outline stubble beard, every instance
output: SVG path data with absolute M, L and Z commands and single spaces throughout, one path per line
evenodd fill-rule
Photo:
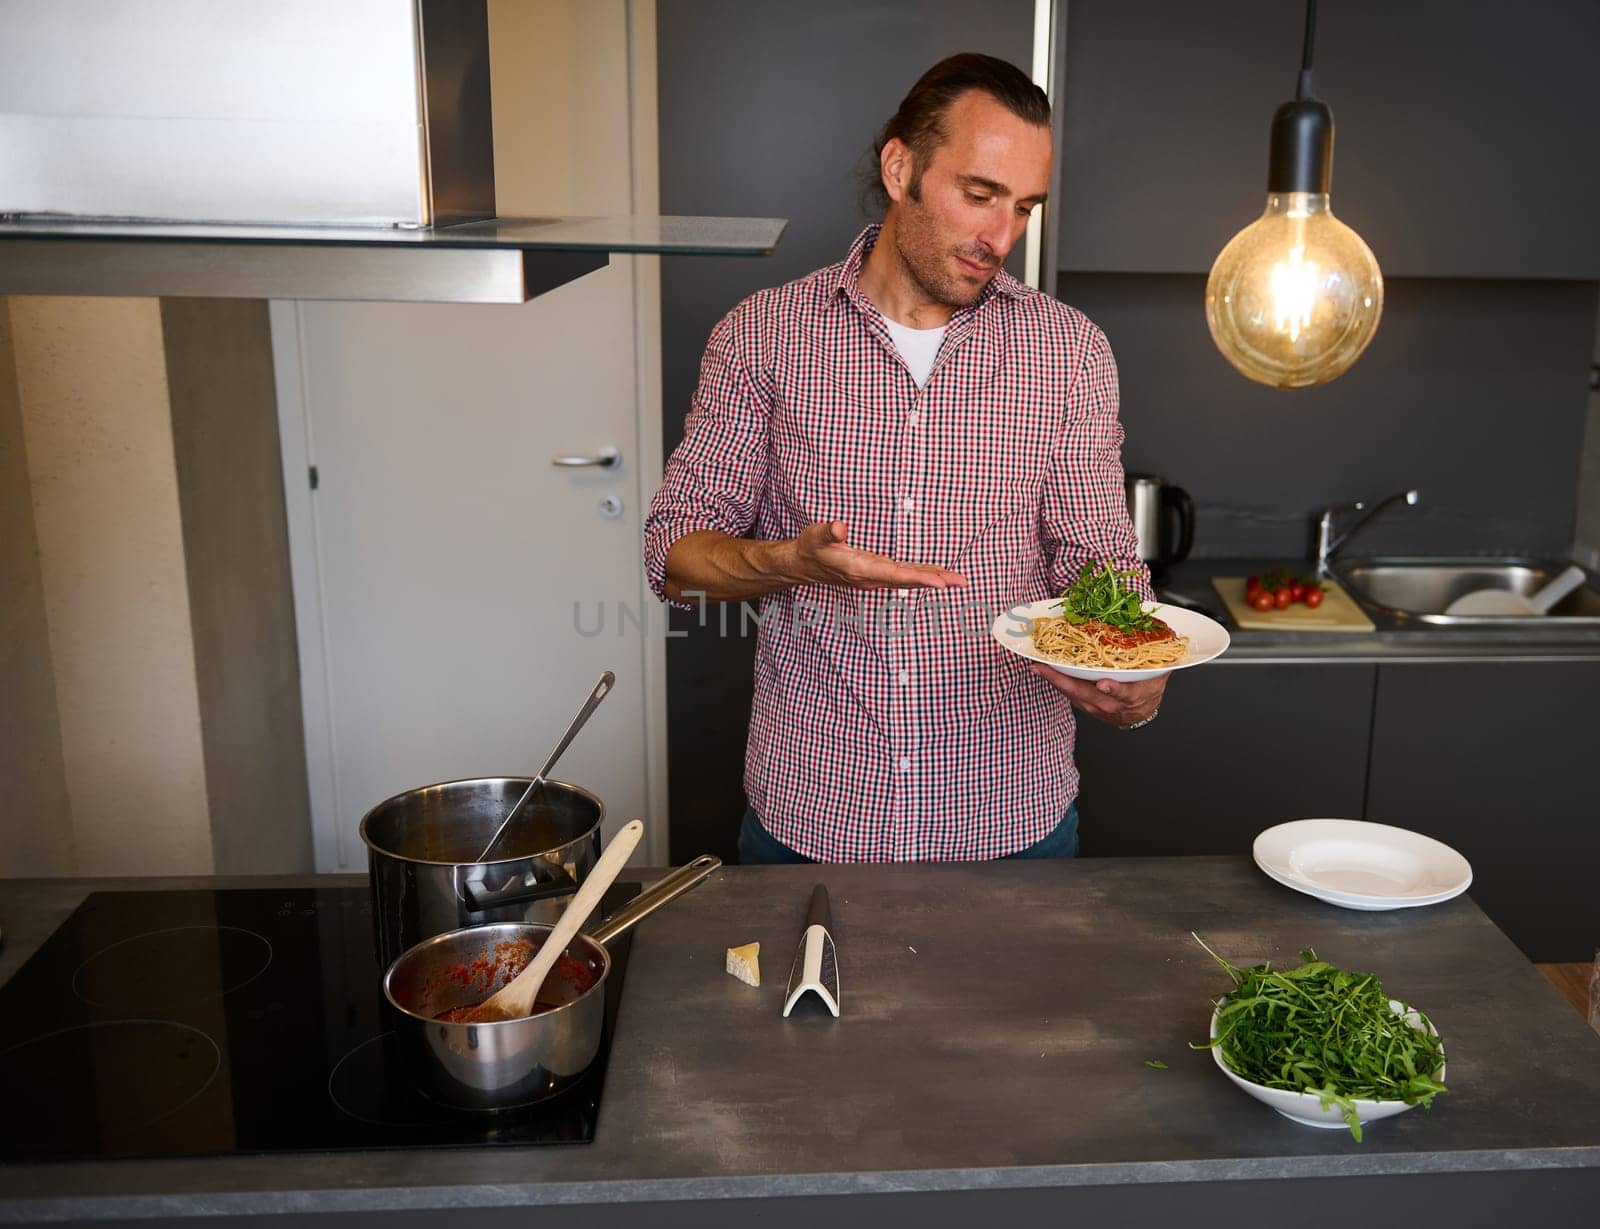
M 923 293 L 936 304 L 957 309 L 969 306 L 977 299 L 992 278 L 994 270 L 981 282 L 974 286 L 951 275 L 946 271 L 945 257 L 959 254 L 954 248 L 949 252 L 940 251 L 936 241 L 914 205 L 903 213 L 895 230 L 896 252 L 902 268 Z

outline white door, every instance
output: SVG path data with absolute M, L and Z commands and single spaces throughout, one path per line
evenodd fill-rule
M 461 776 L 532 774 L 604 669 L 615 671 L 618 685 L 562 759 L 558 775 L 593 789 L 622 820 L 645 813 L 643 638 L 617 614 L 641 609 L 631 314 L 616 285 L 629 271 L 611 266 L 522 307 L 304 303 L 285 306 L 298 341 L 307 451 L 319 478 L 312 498 L 333 815 L 315 817 L 334 839 L 319 842 L 319 861 L 339 870 L 365 864 L 354 826 L 366 808 L 402 789 Z M 556 468 L 551 457 L 597 455 L 610 447 L 622 455 L 617 470 Z
M 615 671 L 615 688 L 562 758 L 554 775 L 592 789 L 607 805 L 606 836 L 635 815 L 647 819 L 647 840 L 637 857 L 665 863 L 661 612 L 643 584 L 640 505 L 659 482 L 658 309 L 651 258 L 615 257 L 610 265 L 521 306 L 303 302 L 272 304 L 318 870 L 358 870 L 366 864 L 356 825 L 367 808 L 401 790 L 451 778 L 534 774 L 604 669 Z M 654 211 L 652 151 L 638 152 L 638 133 L 654 129 L 628 113 L 629 59 L 653 31 L 653 8 L 612 3 L 577 10 L 557 3 L 511 9 L 490 37 L 527 42 L 520 51 L 493 43 L 500 213 Z M 570 141 L 569 162 L 548 161 L 549 144 L 501 122 L 502 84 L 523 81 L 534 44 L 560 64 L 575 56 L 598 57 L 587 105 L 570 120 L 606 125 L 591 141 Z M 553 457 L 597 456 L 609 448 L 621 454 L 616 469 L 556 467 Z M 513 95 L 507 113 L 551 120 L 551 106 Z M 575 186 L 565 199 L 529 199 L 563 179 Z

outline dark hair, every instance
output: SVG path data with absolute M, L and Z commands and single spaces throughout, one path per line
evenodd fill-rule
M 920 198 L 921 176 L 936 149 L 948 138 L 944 122 L 952 103 L 973 89 L 986 93 L 1021 119 L 1034 125 L 1049 126 L 1052 112 L 1047 94 L 1017 67 L 999 58 L 979 53 L 960 53 L 943 59 L 923 74 L 903 99 L 896 112 L 883 127 L 874 144 L 870 164 L 862 164 L 862 204 L 883 211 L 890 201 L 882 182 L 880 155 L 888 141 L 898 138 L 912 150 L 915 167 L 909 189 L 913 201 Z

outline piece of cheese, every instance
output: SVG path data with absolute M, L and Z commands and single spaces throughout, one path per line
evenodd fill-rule
M 727 949 L 726 972 L 751 986 L 760 987 L 760 976 L 758 956 L 760 945 L 758 941 L 741 946 Z

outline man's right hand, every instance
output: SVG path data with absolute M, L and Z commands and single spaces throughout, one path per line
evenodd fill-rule
M 744 539 L 709 530 L 687 533 L 673 544 L 666 557 L 666 593 L 673 600 L 735 601 L 755 598 L 803 584 L 830 585 L 863 589 L 964 587 L 968 583 L 964 575 L 938 566 L 900 562 L 850 545 L 846 522 L 833 521 L 810 524 L 796 538 L 785 540 Z
M 838 520 L 808 525 L 793 542 L 797 574 L 809 583 L 865 589 L 901 588 L 926 588 L 941 589 L 967 586 L 967 580 L 962 574 L 938 566 L 902 562 L 849 545 L 847 523 Z

